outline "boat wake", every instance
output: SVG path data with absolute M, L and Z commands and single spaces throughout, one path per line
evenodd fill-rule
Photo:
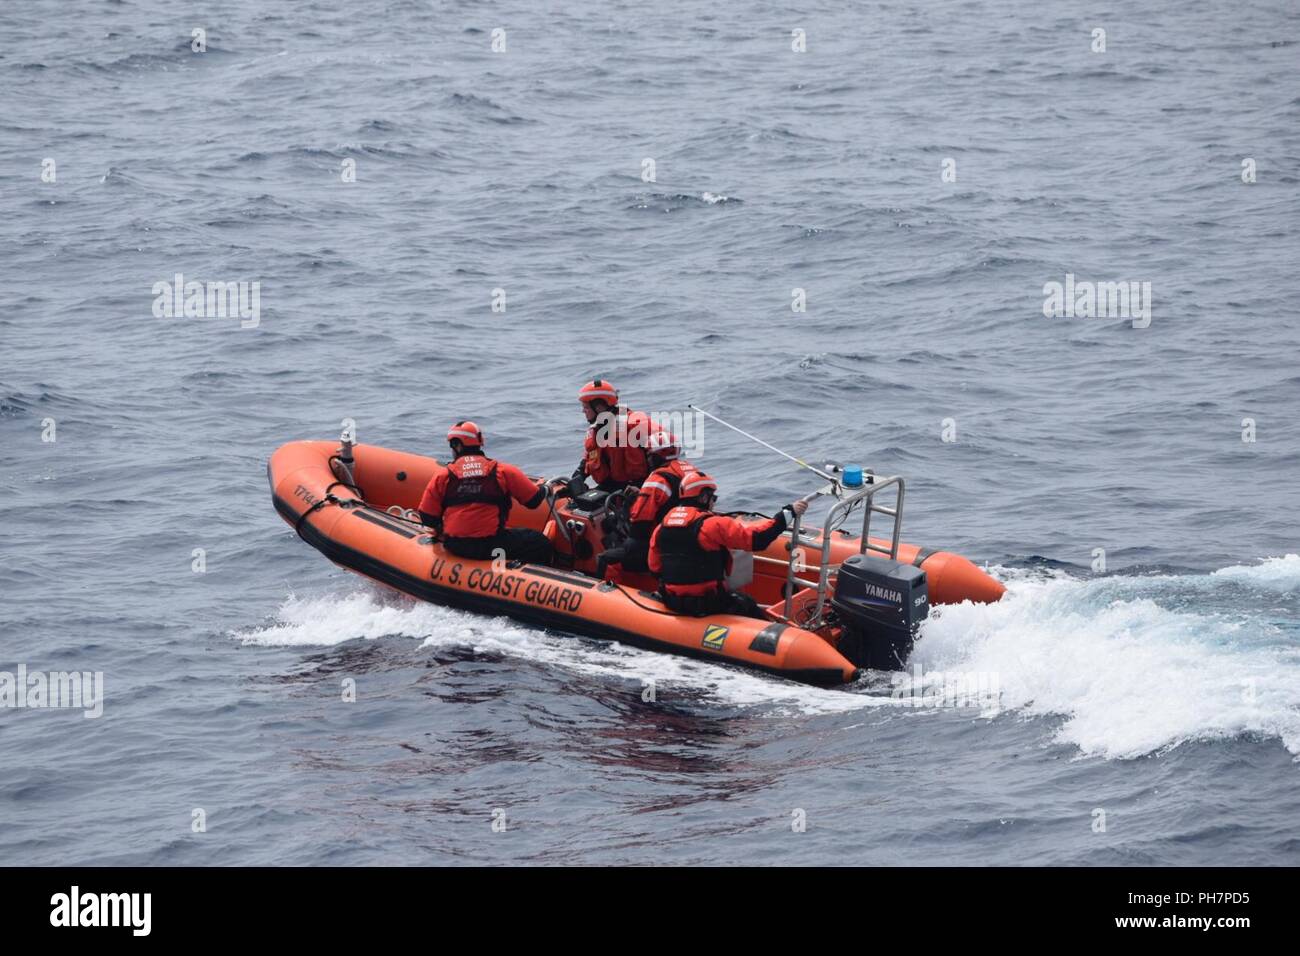
M 987 677 L 996 697 L 965 713 L 988 718 L 1001 714 L 1053 719 L 1052 739 L 1087 756 L 1122 759 L 1163 752 L 1186 742 L 1251 736 L 1280 740 L 1289 752 L 1300 757 L 1300 556 L 1290 555 L 1201 575 L 1081 576 L 1060 570 L 992 569 L 1009 587 L 1001 603 L 940 606 L 922 628 L 908 673 L 872 676 L 848 690 L 821 689 L 692 659 L 546 632 L 502 618 L 489 618 L 424 603 L 364 583 L 351 593 L 285 599 L 272 622 L 232 635 L 246 645 L 323 648 L 349 641 L 396 637 L 419 641 L 420 648 L 468 648 L 477 653 L 519 658 L 596 678 L 653 682 L 660 696 L 676 687 L 761 716 L 809 716 L 907 704 L 914 714 L 932 713 L 951 703 L 942 690 L 954 674 Z
M 672 688 L 704 695 L 730 706 L 750 709 L 757 716 L 797 716 L 842 712 L 891 703 L 890 699 L 798 684 L 704 661 L 635 648 L 611 642 L 586 640 L 533 628 L 505 618 L 492 618 L 421 602 L 383 588 L 362 583 L 351 593 L 314 597 L 289 596 L 279 608 L 272 623 L 232 634 L 245 645 L 292 647 L 329 647 L 353 640 L 398 637 L 419 641 L 421 649 L 468 648 L 480 654 L 520 658 L 599 679 L 636 681 L 647 686 L 653 682 L 659 700 L 670 700 Z
M 1026 716 L 1061 717 L 1055 741 L 1075 746 L 1084 755 L 1127 759 L 1168 750 L 1185 742 L 1250 736 L 1279 739 L 1291 754 L 1300 756 L 1300 556 L 1293 554 L 1248 566 L 1234 566 L 1203 575 L 1098 576 L 1082 578 L 1057 571 L 1046 573 L 999 569 L 996 576 L 1008 583 L 1008 594 L 998 604 L 939 607 L 924 627 L 912 661 L 923 668 L 996 675 L 1001 708 Z

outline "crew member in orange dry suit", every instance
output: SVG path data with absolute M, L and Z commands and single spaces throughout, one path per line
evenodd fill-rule
M 692 615 L 730 613 L 760 618 L 767 617 L 755 600 L 745 593 L 727 590 L 726 578 L 731 568 L 731 550 L 762 551 L 786 530 L 786 509 L 800 516 L 807 510 L 807 501 L 800 500 L 781 509 L 774 518 L 752 525 L 712 512 L 717 490 L 716 481 L 699 471 L 683 477 L 679 489 L 680 503 L 669 511 L 651 538 L 648 565 L 660 577 L 660 592 L 668 608 Z
M 484 437 L 478 426 L 471 421 L 460 421 L 450 428 L 447 438 L 454 455 L 453 461 L 433 476 L 426 487 L 418 509 L 424 523 L 437 531 L 444 546 L 455 555 L 475 559 L 488 559 L 500 548 L 508 559 L 545 564 L 550 562 L 553 550 L 550 541 L 538 530 L 505 527 L 513 499 L 528 508 L 536 507 L 546 496 L 545 486 L 531 482 L 516 466 L 485 457 L 483 451 Z
M 630 507 L 628 517 L 628 538 L 621 548 L 609 556 L 611 561 L 618 560 L 624 571 L 644 573 L 649 570 L 648 557 L 651 536 L 662 520 L 680 501 L 679 487 L 686 477 L 697 472 L 696 467 L 680 456 L 680 447 L 676 438 L 666 431 L 657 431 L 648 438 L 646 449 L 647 457 L 652 470 L 640 487 L 639 493 Z M 613 555 L 621 553 L 621 560 Z
M 648 415 L 618 405 L 618 391 L 610 382 L 597 378 L 581 387 L 579 397 L 589 427 L 585 439 L 584 457 L 570 479 L 569 492 L 576 496 L 586 490 L 586 480 L 589 476 L 601 490 L 620 491 L 628 485 L 640 486 L 651 470 L 645 451 L 645 444 L 650 434 L 658 429 Z

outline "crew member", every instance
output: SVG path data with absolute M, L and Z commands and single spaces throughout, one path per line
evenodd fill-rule
M 528 508 L 536 507 L 546 496 L 546 487 L 532 482 L 516 466 L 490 459 L 483 454 L 483 432 L 472 421 L 460 421 L 451 427 L 447 435 L 454 457 L 444 470 L 440 470 L 428 483 L 418 509 L 424 523 L 437 531 L 444 546 L 454 554 L 471 559 L 490 559 L 499 548 L 507 558 L 532 563 L 550 563 L 553 546 L 543 533 L 530 529 L 505 527 L 513 499 Z
M 680 501 L 679 489 L 684 478 L 697 472 L 696 468 L 680 456 L 680 447 L 676 438 L 666 431 L 656 431 L 647 440 L 646 454 L 652 471 L 641 485 L 639 492 L 629 510 L 629 536 L 623 548 L 622 569 L 632 572 L 646 572 L 651 536 L 662 520 Z
M 751 525 L 711 512 L 717 497 L 716 481 L 699 471 L 684 476 L 679 487 L 680 503 L 669 511 L 651 537 L 648 566 L 660 577 L 660 593 L 668 608 L 697 616 L 720 613 L 729 613 L 760 618 L 767 617 L 755 600 L 745 593 L 727 590 L 726 577 L 731 567 L 730 549 L 761 551 L 779 537 L 787 527 L 785 513 L 787 508 L 800 516 L 807 510 L 807 501 L 800 500 L 780 510 L 775 518 Z
M 645 443 L 651 433 L 659 429 L 645 413 L 630 410 L 618 404 L 618 391 L 610 382 L 597 378 L 581 387 L 579 397 L 589 427 L 586 435 L 584 457 L 570 480 L 570 492 L 576 496 L 586 489 L 586 480 L 589 476 L 600 489 L 611 492 L 621 490 L 628 485 L 641 485 L 651 470 L 645 451 Z

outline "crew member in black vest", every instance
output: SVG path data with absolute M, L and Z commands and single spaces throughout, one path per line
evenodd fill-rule
M 680 447 L 676 438 L 668 432 L 660 431 L 651 435 L 647 441 L 646 452 L 652 471 L 641 485 L 638 493 L 629 510 L 629 536 L 622 549 L 621 567 L 624 571 L 644 573 L 648 571 L 648 555 L 652 534 L 663 519 L 680 501 L 679 489 L 682 480 L 698 471 L 691 463 L 680 457 Z
M 441 543 L 452 553 L 466 558 L 491 559 L 496 548 L 503 551 L 506 558 L 541 564 L 550 563 L 553 548 L 546 536 L 537 530 L 505 527 L 513 499 L 528 508 L 536 507 L 545 499 L 546 487 L 532 482 L 515 466 L 487 458 L 483 452 L 483 433 L 475 423 L 462 420 L 451 427 L 447 437 L 455 459 L 428 482 L 418 509 L 424 523 L 439 532 Z
M 774 518 L 755 524 L 746 524 L 734 518 L 711 512 L 717 497 L 717 483 L 704 473 L 696 471 L 683 478 L 679 488 L 680 504 L 670 510 L 651 537 L 648 566 L 660 577 L 660 593 L 668 608 L 697 616 L 721 613 L 729 613 L 766 619 L 766 615 L 752 597 L 741 592 L 727 590 L 726 579 L 731 567 L 730 549 L 761 552 L 786 530 L 786 509 L 801 516 L 807 510 L 807 501 L 800 500 L 781 509 Z

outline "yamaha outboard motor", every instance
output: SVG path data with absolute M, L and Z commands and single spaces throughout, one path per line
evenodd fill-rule
M 885 670 L 902 668 L 911 651 L 917 628 L 928 615 L 928 589 L 925 571 L 908 563 L 859 553 L 846 559 L 840 567 L 832 604 L 843 628 L 837 649 L 857 667 Z

